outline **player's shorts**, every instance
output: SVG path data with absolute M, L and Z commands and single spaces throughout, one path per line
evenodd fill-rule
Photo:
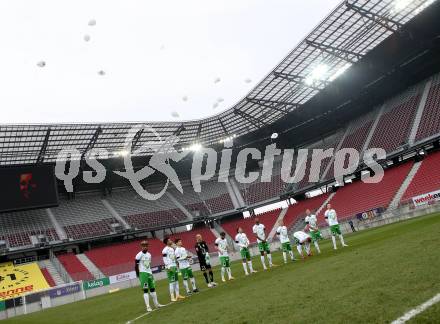
M 187 267 L 189 268 L 180 269 L 181 274 L 184 280 L 186 280 L 190 278 L 191 278 L 195 277 L 193 275 L 192 269 L 191 267 Z
M 229 256 L 220 256 L 219 258 L 220 260 L 220 264 L 221 262 L 222 267 L 230 267 L 230 261 Z
M 259 241 L 258 246 L 260 252 L 265 252 L 270 253 L 270 249 L 269 244 L 268 242 L 260 242 Z
M 199 263 L 201 271 L 205 271 L 212 268 L 211 265 L 212 264 L 207 263 L 205 258 L 201 259 L 203 260 L 199 259 Z
M 333 236 L 334 235 L 340 235 L 342 234 L 340 228 L 339 224 L 335 225 L 330 226 L 330 230 Z
M 152 274 L 144 272 L 140 272 L 139 274 L 139 278 L 142 290 L 143 289 L 155 289 L 155 281 Z
M 283 252 L 293 251 L 292 250 L 290 242 L 284 242 L 286 243 L 282 243 L 281 246 Z
M 240 254 L 242 259 L 245 259 L 250 260 L 251 258 L 250 252 L 248 248 L 244 248 L 244 247 L 240 249 Z
M 318 230 L 314 231 L 310 230 L 309 233 L 310 236 L 313 242 L 317 241 L 322 239 L 321 232 Z
M 173 283 L 177 281 L 178 281 L 178 272 L 176 267 L 172 267 L 168 269 L 167 270 L 167 276 L 169 283 Z

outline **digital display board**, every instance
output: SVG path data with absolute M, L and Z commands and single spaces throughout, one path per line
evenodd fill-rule
M 43 165 L 39 166 L 7 167 L 0 169 L 0 212 L 37 208 L 56 206 L 58 205 L 58 195 L 55 174 L 53 165 Z

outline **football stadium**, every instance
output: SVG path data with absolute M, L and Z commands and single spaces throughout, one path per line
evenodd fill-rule
M 10 323 L 440 323 L 440 1 L 424 0 L 198 1 L 81 1 L 23 0 L 0 4 L 0 24 L 3 34 L 0 105 L 3 113 L 0 122 L 0 321 Z

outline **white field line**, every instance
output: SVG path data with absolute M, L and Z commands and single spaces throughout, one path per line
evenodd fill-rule
M 408 320 L 421 313 L 431 306 L 439 302 L 440 302 L 440 293 L 435 296 L 427 301 L 411 310 L 406 313 L 401 317 L 390 323 L 393 324 L 402 324 L 408 321 Z
M 152 309 L 154 310 L 150 312 L 147 312 L 133 319 L 126 322 L 126 324 L 130 324 L 148 315 L 157 310 L 158 310 L 157 307 L 156 309 Z M 168 303 L 163 306 L 167 306 L 171 304 L 172 303 Z

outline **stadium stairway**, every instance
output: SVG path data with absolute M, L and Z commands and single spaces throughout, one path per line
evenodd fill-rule
M 67 239 L 67 235 L 65 231 L 61 225 L 60 227 L 60 225 L 51 210 L 52 209 L 47 208 L 46 211 L 48 217 L 53 225 L 56 232 L 58 236 L 61 240 L 65 240 Z
M 246 202 L 245 202 L 240 190 L 239 186 L 235 179 L 235 177 L 229 177 L 229 183 L 234 192 L 237 199 L 239 205 L 242 207 L 246 206 Z
M 42 274 L 46 277 L 48 274 L 50 277 L 50 279 L 52 279 L 55 285 L 61 285 L 66 283 L 62 278 L 61 276 L 53 264 L 50 259 L 46 259 L 39 262 L 39 265 L 42 270 Z M 50 281 L 47 282 L 52 286 Z M 46 272 L 46 274 L 43 270 L 45 268 Z M 46 280 L 48 279 L 47 277 Z
M 81 253 L 76 255 L 77 257 L 80 261 L 93 276 L 98 279 L 98 278 L 102 278 L 106 276 L 96 267 L 96 266 L 85 254 Z
M 193 220 L 193 216 L 178 200 L 168 191 L 164 192 L 175 205 L 176 207 L 180 209 L 183 213 L 189 220 Z
M 423 159 L 423 161 L 420 167 L 417 171 L 413 179 L 402 197 L 401 202 L 404 203 L 411 200 L 412 197 L 424 194 L 435 191 L 440 189 L 440 172 L 439 168 L 440 162 L 440 151 L 431 153 Z
M 58 259 L 72 279 L 75 281 L 84 280 L 93 280 L 94 276 L 89 271 L 77 257 L 74 253 L 67 253 L 65 254 L 56 255 Z
M 410 145 L 414 144 L 422 118 L 423 114 L 431 87 L 432 81 L 432 79 L 429 79 L 425 86 L 417 111 L 412 127 L 411 131 L 409 135 L 408 141 Z
M 242 207 L 239 202 L 238 197 L 237 199 L 236 193 L 230 182 L 229 178 L 228 180 L 229 181 L 225 183 L 226 187 L 227 190 L 231 199 L 233 205 L 235 209 Z
M 378 111 L 378 112 L 369 132 L 366 138 L 363 146 L 361 152 L 359 152 L 361 155 L 361 157 L 367 148 L 368 148 L 374 133 L 386 107 L 386 104 L 382 104 Z
M 109 211 L 111 215 L 123 225 L 125 229 L 129 229 L 131 228 L 130 226 L 123 217 L 121 217 L 117 211 L 111 205 L 106 199 L 102 199 L 102 202 L 105 207 Z
M 411 169 L 404 181 L 403 181 L 401 186 L 392 200 L 389 206 L 390 210 L 391 209 L 397 208 L 402 198 L 408 187 L 411 183 L 414 177 L 421 166 L 422 162 L 415 162 Z
M 288 210 L 288 208 L 282 208 L 280 212 L 277 219 L 276 220 L 273 227 L 269 233 L 267 239 L 269 240 L 267 241 L 272 241 L 276 233 L 276 231 L 278 227 L 279 222 L 284 219 L 284 217 L 286 214 Z
M 227 234 L 231 237 L 232 241 L 234 241 L 233 238 L 235 238 L 236 232 L 237 227 L 242 227 L 243 231 L 245 232 L 249 239 L 250 243 L 256 243 L 256 238 L 252 231 L 252 228 L 255 223 L 255 218 L 259 218 L 261 223 L 266 226 L 266 233 L 270 233 L 275 225 L 276 220 L 277 220 L 280 213 L 280 209 L 275 210 L 271 211 L 252 217 L 245 218 L 241 217 L 223 222 L 221 226 Z
M 339 222 L 356 216 L 358 213 L 362 213 L 377 208 L 388 208 L 391 201 L 407 176 L 413 165 L 413 161 L 409 161 L 395 167 L 385 170 L 383 179 L 378 183 L 366 183 L 360 180 L 345 184 L 343 187 L 338 188 L 337 192 L 332 197 L 330 202 L 338 214 Z M 324 218 L 324 207 L 317 212 L 318 223 L 326 225 Z

